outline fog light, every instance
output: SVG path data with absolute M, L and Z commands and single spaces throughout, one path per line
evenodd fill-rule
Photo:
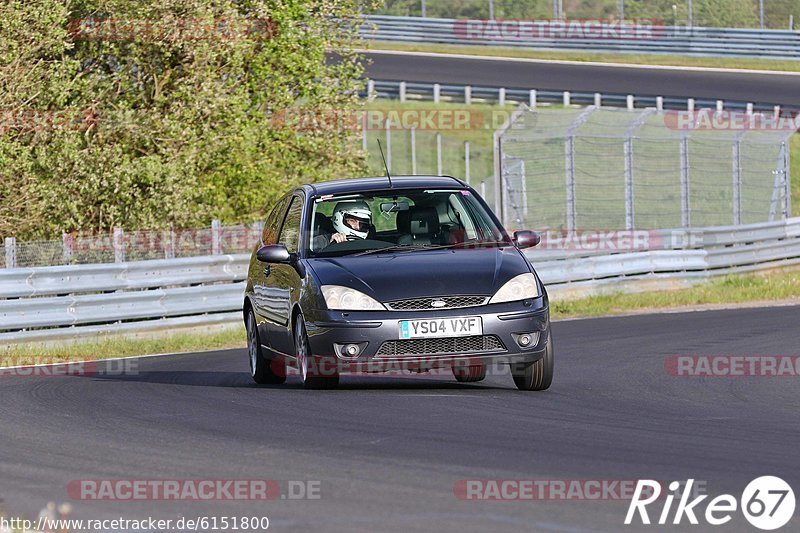
M 349 345 L 345 345 L 343 350 L 344 354 L 345 354 L 350 357 L 357 357 L 360 352 L 360 348 L 358 345 L 354 344 L 347 344 Z
M 524 349 L 527 348 L 531 348 L 535 347 L 538 343 L 540 338 L 540 332 L 534 332 L 530 333 L 526 333 L 514 334 L 514 338 L 519 346 Z

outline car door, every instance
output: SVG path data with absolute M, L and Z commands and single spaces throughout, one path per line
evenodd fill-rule
M 292 306 L 299 297 L 302 280 L 294 264 L 272 264 L 268 278 L 271 291 L 271 295 L 274 299 L 276 318 L 271 336 L 272 347 L 277 351 L 288 354 L 294 353 L 294 345 L 292 333 L 291 314 Z M 299 255 L 301 242 L 300 241 L 304 199 L 302 195 L 298 194 L 293 196 L 280 232 L 278 243 L 284 245 L 290 253 Z
M 259 326 L 259 333 L 263 345 L 270 346 L 270 333 L 275 330 L 275 326 L 280 320 L 280 314 L 278 310 L 278 299 L 275 290 L 271 285 L 270 275 L 272 266 L 256 260 L 255 253 L 251 261 L 249 276 L 252 282 L 253 297 L 252 301 Z M 261 246 L 277 244 L 280 230 L 287 211 L 291 196 L 286 196 L 278 201 L 265 222 L 264 229 L 261 239 Z

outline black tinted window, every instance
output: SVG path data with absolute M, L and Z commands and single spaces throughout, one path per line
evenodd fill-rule
M 263 245 L 268 245 L 277 244 L 278 240 L 278 233 L 285 214 L 289 198 L 286 197 L 279 200 L 270 213 L 266 220 L 262 237 L 262 241 Z
M 301 198 L 297 197 L 293 197 L 292 202 L 287 214 L 282 228 L 279 242 L 285 246 L 289 252 L 299 252 L 300 229 L 302 217 L 302 211 L 303 203 Z

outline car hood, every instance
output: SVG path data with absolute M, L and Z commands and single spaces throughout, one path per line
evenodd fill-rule
M 379 301 L 389 301 L 422 297 L 454 295 L 492 295 L 505 283 L 515 276 L 532 270 L 526 260 L 516 248 L 510 246 L 501 248 L 483 248 L 452 250 L 438 250 L 377 254 L 358 257 L 351 256 L 309 259 L 308 263 L 316 274 L 321 284 L 346 286 L 364 292 Z

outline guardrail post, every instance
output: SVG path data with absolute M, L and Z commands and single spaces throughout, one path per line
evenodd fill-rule
M 124 230 L 118 226 L 113 229 L 113 247 L 114 251 L 115 263 L 120 263 L 125 262 L 125 253 Z
M 624 171 L 625 211 L 626 229 L 631 231 L 634 227 L 634 207 L 632 158 L 633 146 L 632 137 L 628 136 L 624 142 Z
M 412 169 L 412 175 L 417 175 L 417 166 L 416 143 L 416 127 L 412 126 L 410 130 L 411 157 Z
M 72 262 L 74 245 L 74 239 L 72 235 L 68 233 L 62 233 L 63 259 L 63 264 L 69 264 Z
M 472 103 L 472 86 L 468 85 L 464 87 L 464 101 L 466 105 L 471 105 Z
M 500 195 L 502 191 L 501 187 L 502 173 L 502 135 L 496 130 L 493 135 L 493 155 L 494 177 L 494 205 L 495 214 L 503 221 L 502 205 L 500 199 Z
M 687 110 L 691 112 L 693 112 L 695 109 L 695 99 L 693 98 L 688 98 L 687 101 Z
M 741 156 L 740 158 L 741 146 L 740 135 L 737 135 L 732 144 L 732 177 L 733 181 L 732 185 L 733 191 L 733 225 L 741 225 Z
M 368 122 L 367 113 L 362 111 L 362 118 L 361 122 L 362 128 L 362 151 L 367 152 L 368 148 L 368 136 L 367 138 Z
M 469 141 L 464 141 L 465 159 L 465 179 L 468 185 L 470 182 L 470 145 Z
M 681 209 L 682 227 L 687 228 L 691 227 L 689 184 L 690 186 L 689 149 L 688 136 L 684 134 L 681 138 L 680 143 L 680 171 L 681 193 Z
M 441 97 L 441 86 L 438 82 L 433 85 L 433 97 L 434 103 L 440 103 Z
M 222 255 L 222 237 L 221 224 L 220 220 L 214 219 L 211 224 L 212 244 L 212 255 Z
M 374 100 L 376 96 L 375 85 L 374 80 L 368 80 L 367 85 L 367 97 L 368 101 L 370 101 Z
M 748 115 L 752 115 L 754 110 L 754 106 L 752 102 L 748 102 L 746 105 L 746 114 Z
M 504 88 L 500 88 L 498 92 L 498 104 L 501 106 L 505 105 L 506 101 L 506 89 Z
M 781 151 L 783 163 L 782 165 L 784 188 L 784 219 L 789 219 L 792 215 L 792 210 L 790 162 L 789 150 L 785 140 L 781 145 Z
M 775 105 L 774 108 L 774 114 L 776 118 L 779 117 L 780 117 L 781 111 L 781 106 L 779 105 Z
M 176 254 L 176 238 L 174 230 L 170 226 L 170 229 L 163 232 L 164 251 L 164 255 L 165 259 L 174 259 Z
M 16 243 L 16 237 L 6 237 L 4 241 L 5 261 L 5 267 L 9 269 L 12 268 L 16 268 L 17 264 Z
M 405 103 L 406 101 L 406 82 L 402 80 L 399 84 L 399 98 L 401 103 Z
M 630 94 L 626 96 L 626 104 L 627 110 L 632 111 L 634 108 L 634 96 Z
M 437 162 L 437 171 L 439 176 L 443 175 L 443 171 L 442 148 L 442 136 L 440 132 L 436 132 L 436 140 Z
M 385 122 L 385 129 L 386 151 L 385 155 L 386 159 L 386 164 L 390 172 L 392 167 L 391 162 L 392 162 L 391 157 L 392 153 L 391 146 L 391 121 L 387 118 Z
M 571 135 L 566 138 L 565 147 L 565 159 L 567 218 L 567 232 L 574 232 L 576 229 L 576 220 L 577 216 L 576 209 L 576 201 L 575 194 L 576 190 L 574 160 L 574 136 Z
M 537 93 L 536 89 L 531 89 L 529 92 L 529 107 L 534 108 L 536 108 L 537 102 Z
M 570 106 L 571 98 L 571 93 L 568 91 L 564 91 L 563 94 L 563 104 L 565 107 Z
M 659 112 L 663 111 L 663 106 L 664 100 L 663 96 L 658 96 L 656 99 L 656 108 Z
M 724 108 L 724 101 L 722 100 L 717 100 L 716 103 L 716 111 L 720 113 L 723 112 Z
M 594 93 L 594 105 L 599 108 L 602 104 L 602 97 L 601 93 Z

